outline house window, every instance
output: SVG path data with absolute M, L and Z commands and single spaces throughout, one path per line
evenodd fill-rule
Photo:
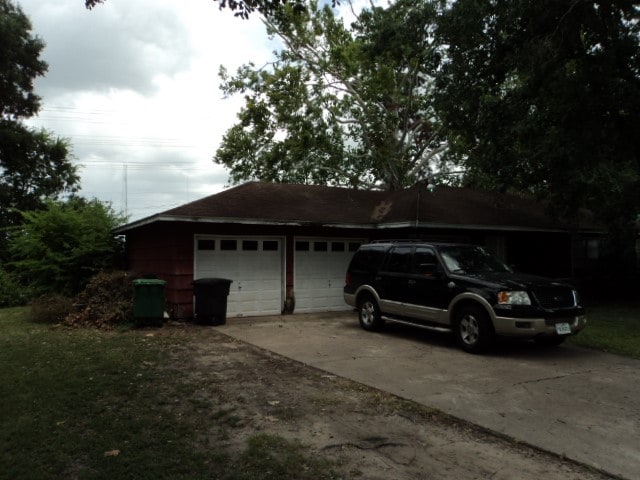
M 198 250 L 215 250 L 215 240 L 198 240 Z
M 278 241 L 274 240 L 263 241 L 263 251 L 278 251 L 279 247 L 279 245 Z
M 242 243 L 242 250 L 245 251 L 257 251 L 258 249 L 258 241 L 250 240 L 243 240 Z
M 308 251 L 310 250 L 310 246 L 308 241 L 296 241 L 296 245 L 295 247 L 296 251 Z
M 233 251 L 237 250 L 237 240 L 221 240 L 220 243 L 220 249 L 224 251 Z
M 357 251 L 360 246 L 360 243 L 358 242 L 349 242 L 348 247 L 349 252 L 353 252 Z
M 328 242 L 314 242 L 314 251 L 319 252 L 324 252 L 328 251 Z
M 332 242 L 331 246 L 331 250 L 334 252 L 344 252 L 345 250 L 345 246 L 344 242 Z

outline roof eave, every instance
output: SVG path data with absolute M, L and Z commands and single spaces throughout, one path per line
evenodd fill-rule
M 518 231 L 556 233 L 565 233 L 570 230 L 557 227 L 538 227 L 511 225 L 452 224 L 448 223 L 404 221 L 397 222 L 347 223 L 327 223 L 297 220 L 286 220 L 245 218 L 225 217 L 189 217 L 174 215 L 166 215 L 158 214 L 114 229 L 114 234 L 124 234 L 131 230 L 158 222 L 174 222 L 208 224 L 225 224 L 229 223 L 247 225 L 270 226 L 318 226 L 330 228 L 355 229 L 375 229 L 379 230 L 409 228 L 434 229 L 475 230 Z M 581 228 L 577 227 L 577 232 L 605 233 L 597 229 Z
M 114 234 L 124 234 L 131 230 L 145 226 L 153 223 L 162 222 L 176 222 L 187 223 L 210 224 L 227 224 L 229 223 L 247 225 L 270 226 L 317 226 L 337 228 L 365 229 L 376 228 L 376 224 L 344 223 L 328 223 L 309 221 L 295 220 L 260 219 L 250 218 L 228 217 L 191 217 L 167 215 L 158 214 L 114 229 Z

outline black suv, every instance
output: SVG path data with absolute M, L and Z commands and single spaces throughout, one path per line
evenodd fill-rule
M 467 352 L 476 353 L 486 350 L 495 335 L 529 338 L 546 345 L 560 345 L 566 337 L 582 330 L 586 324 L 586 316 L 576 291 L 570 285 L 540 277 L 516 273 L 482 248 L 474 245 L 399 241 L 363 244 L 355 254 L 348 268 L 344 290 L 344 300 L 359 311 L 360 325 L 367 330 L 380 330 L 386 320 L 438 331 L 453 332 L 459 345 Z

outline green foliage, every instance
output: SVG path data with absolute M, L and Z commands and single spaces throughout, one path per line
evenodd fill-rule
M 590 1 L 522 0 L 507 2 L 479 2 L 475 0 L 459 0 L 452 3 L 438 24 L 437 37 L 447 57 L 438 80 L 438 107 L 460 161 L 468 170 L 467 181 L 483 187 L 530 192 L 549 201 L 556 213 L 573 219 L 578 208 L 589 208 L 621 235 L 629 239 L 630 225 L 640 211 L 640 13 L 636 4 L 627 0 Z
M 0 308 L 22 305 L 26 303 L 28 296 L 26 290 L 19 282 L 15 275 L 1 268 L 0 269 Z
M 114 228 L 124 222 L 124 218 L 114 213 L 111 207 L 95 199 L 90 201 L 80 198 L 72 198 L 65 202 L 49 201 L 45 210 L 28 212 L 23 212 L 24 226 L 11 232 L 10 250 L 12 257 L 11 265 L 32 288 L 36 294 L 55 293 L 69 296 L 79 292 L 98 271 L 116 269 L 122 253 L 122 241 L 111 234 Z
M 0 119 L 11 118 L 30 117 L 38 112 L 40 104 L 40 99 L 33 91 L 33 81 L 35 77 L 43 75 L 47 70 L 47 64 L 38 58 L 44 47 L 44 42 L 37 37 L 30 34 L 32 27 L 28 18 L 23 12 L 19 5 L 11 0 L 0 0 L 0 37 L 2 41 L 2 55 L 0 55 Z
M 307 10 L 300 11 L 290 4 L 265 17 L 269 33 L 280 38 L 286 47 L 277 53 L 275 63 L 263 68 L 248 63 L 231 76 L 222 68 L 223 92 L 227 95 L 244 94 L 245 105 L 239 114 L 239 122 L 227 131 L 214 160 L 230 169 L 232 182 L 250 179 L 280 182 L 341 185 L 362 188 L 400 188 L 415 183 L 446 148 L 441 136 L 437 118 L 431 104 L 433 76 L 437 66 L 437 57 L 432 46 L 436 9 L 430 1 L 400 0 L 387 9 L 375 7 L 363 10 L 352 27 L 348 29 L 329 6 L 319 7 L 317 2 L 310 2 Z
M 0 120 L 0 229 L 6 229 L 21 224 L 23 219 L 20 212 L 42 208 L 44 204 L 43 199 L 57 196 L 60 192 L 76 192 L 79 179 L 76 166 L 69 162 L 69 145 L 67 141 L 53 136 L 45 130 L 36 131 L 16 122 Z M 4 256 L 4 237 L 0 234 L 0 257 Z
M 30 320 L 37 323 L 57 324 L 62 322 L 73 309 L 73 302 L 70 298 L 55 294 L 47 294 L 33 300 L 30 304 Z
M 2 41 L 2 52 L 0 56 L 0 261 L 7 258 L 7 230 L 21 223 L 22 218 L 18 210 L 30 210 L 42 207 L 44 198 L 53 198 L 62 193 L 76 191 L 79 180 L 76 167 L 70 163 L 70 148 L 67 141 L 56 137 L 44 130 L 35 130 L 24 125 L 23 120 L 37 114 L 40 106 L 40 99 L 33 91 L 34 80 L 46 72 L 47 64 L 39 58 L 44 45 L 43 41 L 31 33 L 31 24 L 18 5 L 9 0 L 0 0 L 0 37 Z

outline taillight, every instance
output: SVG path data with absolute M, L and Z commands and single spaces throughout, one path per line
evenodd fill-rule
M 350 272 L 347 272 L 345 280 L 345 284 L 348 285 L 350 285 L 352 280 Z

